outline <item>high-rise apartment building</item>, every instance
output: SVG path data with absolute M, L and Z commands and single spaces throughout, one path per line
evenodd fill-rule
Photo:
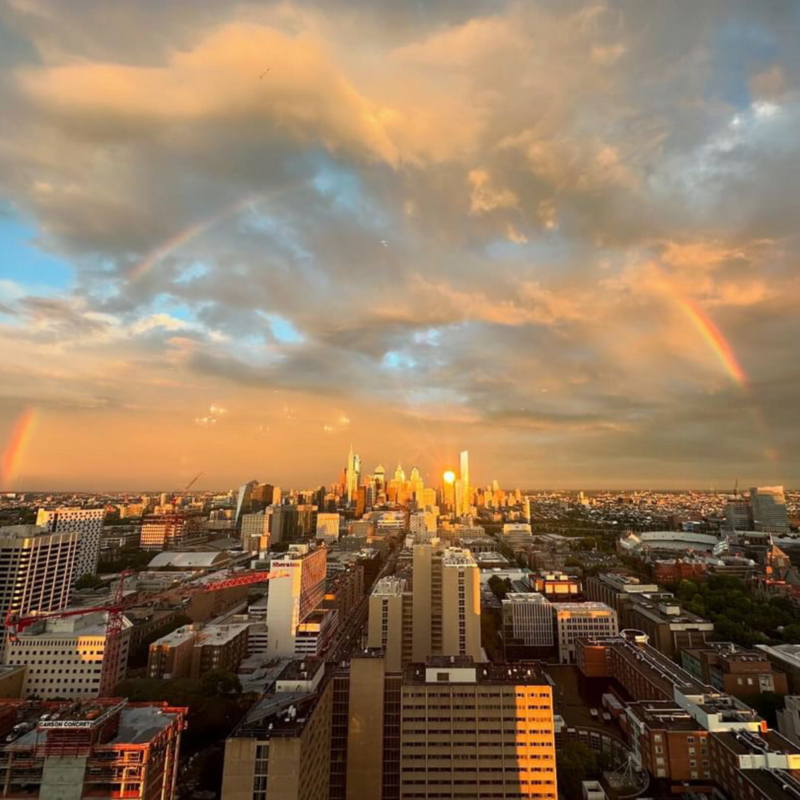
M 88 509 L 77 507 L 61 507 L 53 510 L 39 509 L 36 524 L 54 532 L 61 533 L 78 532 L 80 536 L 79 548 L 74 571 L 74 579 L 76 580 L 85 574 L 96 574 L 99 560 L 103 528 L 106 513 L 105 508 L 95 509 Z
M 270 583 L 267 611 L 268 643 L 268 654 L 274 658 L 290 658 L 294 655 L 298 627 L 319 604 L 324 598 L 325 590 L 327 551 L 324 546 L 311 551 L 307 545 L 292 545 L 285 555 L 271 560 L 270 571 L 289 574 L 285 577 L 274 578 Z
M 9 611 L 21 614 L 61 610 L 69 604 L 79 546 L 80 534 L 76 532 L 61 533 L 51 532 L 33 525 L 18 525 L 0 528 L 0 619 L 4 620 Z
M 750 488 L 750 499 L 753 521 L 755 530 L 781 533 L 789 531 L 789 525 L 784 490 L 784 486 L 774 486 L 770 487 Z
M 261 553 L 269 549 L 270 535 L 269 529 L 270 521 L 270 515 L 263 510 L 242 515 L 241 526 L 241 541 L 243 550 L 253 553 Z
M 400 722 L 400 799 L 425 797 L 454 798 L 512 797 L 557 800 L 556 759 L 552 688 L 535 665 L 475 664 L 470 658 L 434 658 L 423 664 L 408 665 L 403 676 Z
M 290 662 L 278 678 L 274 686 L 245 716 L 226 742 L 221 796 L 227 800 L 328 800 L 331 769 L 331 744 L 333 697 L 333 683 L 325 674 L 324 662 L 312 659 Z
M 392 672 L 400 672 L 404 663 L 411 661 L 412 635 L 411 596 L 404 579 L 391 576 L 383 578 L 376 583 L 369 599 L 368 630 L 367 647 L 381 649 L 385 652 L 386 668 Z
M 438 544 L 418 544 L 413 547 L 412 615 L 413 621 L 412 657 L 414 661 L 423 661 L 433 655 L 471 656 L 477 661 L 481 659 L 480 613 L 480 584 L 478 567 L 470 551 L 459 548 L 445 548 Z
M 106 652 L 108 615 L 104 612 L 94 612 L 84 615 L 44 620 L 33 625 L 18 634 L 16 641 L 6 643 L 5 661 L 9 664 L 27 666 L 22 696 L 46 699 L 78 699 L 98 697 Z M 124 678 L 128 656 L 131 622 L 124 617 L 121 631 L 115 684 Z

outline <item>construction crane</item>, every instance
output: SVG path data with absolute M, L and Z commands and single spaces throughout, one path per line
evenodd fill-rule
M 99 697 L 111 697 L 117 681 L 121 648 L 121 635 L 125 611 L 136 606 L 157 601 L 179 594 L 184 597 L 255 584 L 282 577 L 290 577 L 290 572 L 247 571 L 222 580 L 199 585 L 173 587 L 164 591 L 153 593 L 135 593 L 124 597 L 124 581 L 134 572 L 122 572 L 112 602 L 106 605 L 26 615 L 22 615 L 9 611 L 6 617 L 5 624 L 8 640 L 13 645 L 20 643 L 19 634 L 32 625 L 42 620 L 67 618 L 94 613 L 107 613 L 105 645 L 99 690 Z

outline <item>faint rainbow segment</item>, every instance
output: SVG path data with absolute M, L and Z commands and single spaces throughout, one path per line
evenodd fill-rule
M 150 252 L 146 257 L 130 270 L 127 276 L 128 282 L 135 282 L 143 278 L 168 256 L 174 253 L 191 241 L 200 236 L 218 224 L 239 214 L 252 203 L 261 199 L 264 195 L 248 195 L 247 197 L 223 209 L 215 215 L 208 217 L 185 228 Z
M 2 461 L 0 465 L 0 477 L 5 488 L 9 487 L 12 481 L 17 475 L 26 451 L 34 432 L 38 418 L 37 410 L 32 407 L 28 407 L 18 416 L 13 425 L 3 453 Z

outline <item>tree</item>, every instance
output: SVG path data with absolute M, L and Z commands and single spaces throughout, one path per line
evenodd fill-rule
M 218 670 L 212 670 L 201 676 L 199 683 L 200 692 L 205 695 L 220 695 L 241 694 L 242 690 L 241 684 L 237 675 L 226 671 Z
M 105 582 L 95 574 L 85 573 L 77 580 L 74 586 L 76 590 L 88 589 L 92 589 L 96 588 Z
M 494 575 L 488 580 L 488 585 L 491 590 L 499 600 L 504 599 L 507 593 L 513 590 L 513 586 L 509 578 L 504 578 Z
M 580 742 L 569 742 L 557 754 L 558 787 L 567 798 L 580 797 L 583 781 L 598 774 L 598 766 L 597 757 L 594 751 L 586 745 Z

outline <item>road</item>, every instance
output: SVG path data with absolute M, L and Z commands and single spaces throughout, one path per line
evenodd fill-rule
M 385 564 L 373 583 L 366 590 L 365 595 L 339 630 L 329 646 L 325 658 L 326 662 L 335 664 L 348 661 L 354 650 L 360 647 L 368 616 L 369 596 L 375 584 L 380 579 L 389 575 L 394 574 L 399 553 L 399 547 L 391 552 Z

